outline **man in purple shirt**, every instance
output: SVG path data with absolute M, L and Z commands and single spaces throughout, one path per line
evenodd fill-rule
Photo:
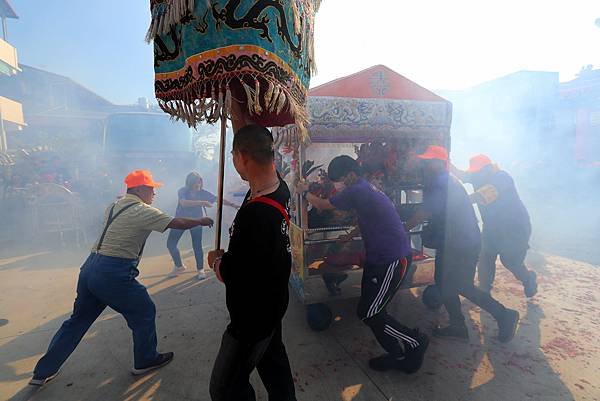
M 371 328 L 377 340 L 387 353 L 369 361 L 370 368 L 381 371 L 397 369 L 410 374 L 420 369 L 429 343 L 428 337 L 417 330 L 404 326 L 387 313 L 386 308 L 401 284 L 411 263 L 412 253 L 408 237 L 393 203 L 386 195 L 361 177 L 359 164 L 349 156 L 338 156 L 332 160 L 328 167 L 328 177 L 334 182 L 342 183 L 346 188 L 329 199 L 323 199 L 306 192 L 306 199 L 315 207 L 321 210 L 339 209 L 344 210 L 355 210 L 358 216 L 359 228 L 366 248 L 366 259 L 361 286 L 361 295 L 357 312 L 360 319 Z M 300 183 L 297 188 L 298 193 L 305 193 L 308 189 L 307 183 Z

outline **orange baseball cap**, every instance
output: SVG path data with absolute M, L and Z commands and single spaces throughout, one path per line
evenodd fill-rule
M 440 146 L 428 146 L 426 150 L 423 154 L 416 156 L 421 159 L 428 160 L 434 159 L 443 161 L 448 162 L 449 159 L 447 150 Z
M 473 156 L 470 160 L 469 167 L 467 171 L 469 173 L 476 173 L 483 169 L 483 168 L 487 166 L 492 165 L 492 161 L 491 160 L 488 156 L 483 154 L 478 154 L 480 155 Z
M 151 172 L 146 170 L 135 170 L 127 175 L 124 181 L 128 189 L 141 186 L 146 186 L 156 188 L 160 187 L 164 184 L 162 183 L 154 181 Z

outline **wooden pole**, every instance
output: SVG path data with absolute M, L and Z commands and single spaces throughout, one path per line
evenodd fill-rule
M 226 140 L 227 118 L 228 111 L 227 108 L 227 101 L 225 101 L 222 107 L 221 118 L 220 148 L 219 155 L 219 170 L 218 185 L 217 202 L 216 225 L 215 249 L 221 249 L 222 220 L 223 210 L 224 179 L 225 159 Z

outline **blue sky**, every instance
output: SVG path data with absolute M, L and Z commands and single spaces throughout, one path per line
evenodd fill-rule
M 8 21 L 8 41 L 18 49 L 20 62 L 67 76 L 116 103 L 134 103 L 138 97 L 147 97 L 153 100 L 153 61 L 152 46 L 145 43 L 144 39 L 150 17 L 147 2 L 140 0 L 112 0 L 94 1 L 72 0 L 9 0 L 21 19 Z
M 319 73 L 313 80 L 314 86 L 377 64 L 384 64 L 429 89 L 460 89 L 522 69 L 560 71 L 562 80 L 572 79 L 583 65 L 590 64 L 600 67 L 600 29 L 593 23 L 600 15 L 600 0 L 549 1 L 545 0 L 505 0 L 501 1 L 461 0 L 421 0 L 417 2 L 402 2 L 394 0 L 324 0 L 316 24 L 316 48 Z M 148 0 L 112 0 L 94 1 L 72 0 L 10 0 L 21 20 L 9 21 L 9 41 L 19 49 L 20 62 L 68 76 L 116 103 L 134 103 L 139 96 L 153 99 L 153 70 L 152 47 L 143 42 L 149 18 Z

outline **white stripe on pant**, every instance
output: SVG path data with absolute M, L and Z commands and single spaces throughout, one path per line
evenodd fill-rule
M 384 331 L 387 334 L 398 339 L 398 340 L 407 342 L 412 348 L 415 348 L 419 346 L 419 342 L 417 340 L 410 337 L 398 331 L 392 327 L 388 325 L 386 325 Z
M 398 266 L 399 260 L 389 265 L 384 281 L 378 293 L 370 307 L 368 312 L 366 318 L 370 318 L 376 314 L 378 310 L 378 307 L 388 290 L 390 282 L 391 282 L 395 268 Z

